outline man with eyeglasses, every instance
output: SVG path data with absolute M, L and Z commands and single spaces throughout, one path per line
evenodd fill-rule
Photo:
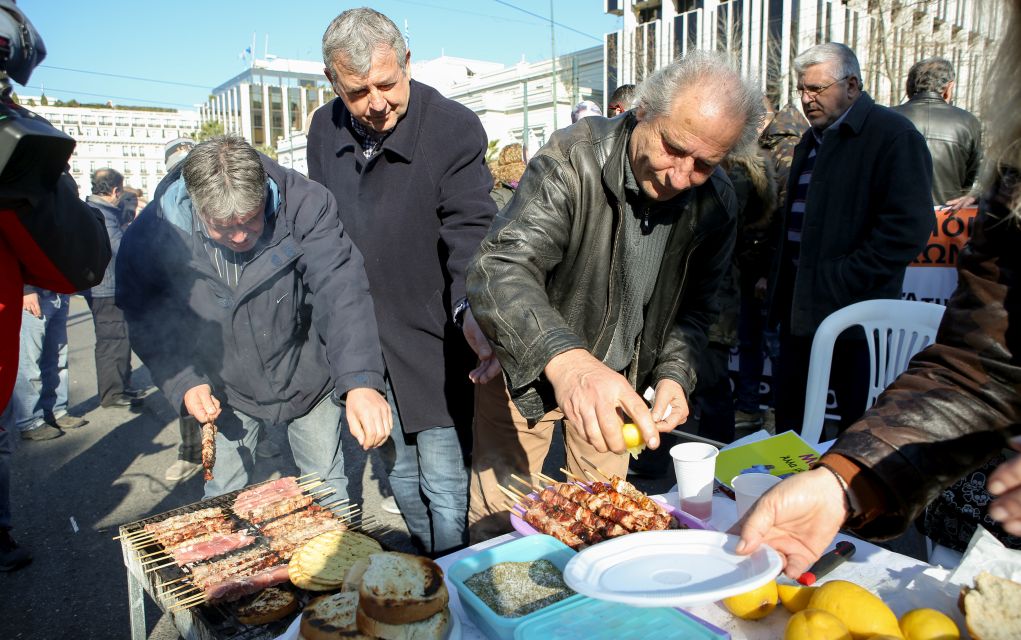
M 880 298 L 899 298 L 906 266 L 922 249 L 932 229 L 933 219 L 930 194 L 932 163 L 925 141 L 908 119 L 878 104 L 863 90 L 859 64 L 853 51 L 841 43 L 825 43 L 808 49 L 794 60 L 803 111 L 811 126 L 796 147 L 790 173 L 779 241 L 770 277 L 769 326 L 780 326 L 780 353 L 774 380 L 776 387 L 776 431 L 801 430 L 811 343 L 819 324 L 831 313 L 855 302 Z M 856 336 L 851 331 L 836 343 L 831 387 L 836 394 L 842 429 L 862 415 L 867 394 L 868 352 L 860 330 Z

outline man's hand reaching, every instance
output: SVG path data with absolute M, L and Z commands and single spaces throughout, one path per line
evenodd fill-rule
M 350 431 L 365 451 L 375 448 L 383 444 L 389 436 L 393 427 L 393 417 L 391 408 L 384 396 L 376 390 L 371 388 L 353 388 L 346 393 L 346 416 Z
M 467 308 L 464 312 L 462 324 L 465 338 L 467 342 L 479 359 L 479 365 L 469 373 L 470 380 L 476 384 L 485 384 L 501 373 L 501 365 L 494 352 L 492 346 L 474 318 L 470 308 Z
M 653 449 L 659 446 L 658 434 L 650 411 L 645 402 L 623 376 L 609 368 L 585 350 L 575 349 L 556 355 L 545 367 L 545 373 L 553 386 L 558 404 L 573 427 L 581 430 L 586 440 L 599 452 L 612 451 L 619 454 L 625 451 L 622 429 L 623 413 L 638 427 L 646 444 Z
M 218 418 L 221 412 L 221 408 L 219 400 L 212 395 L 210 384 L 202 384 L 191 388 L 185 394 L 183 402 L 186 410 L 192 416 L 201 424 L 213 422 Z

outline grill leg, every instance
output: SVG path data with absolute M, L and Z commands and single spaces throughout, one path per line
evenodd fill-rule
M 129 566 L 127 572 L 128 593 L 130 617 L 131 640 L 146 640 L 145 617 L 145 595 L 142 584 Z

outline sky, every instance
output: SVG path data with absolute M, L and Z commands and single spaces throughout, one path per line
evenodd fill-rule
M 18 0 L 18 5 L 39 31 L 47 48 L 47 55 L 26 86 L 14 85 L 18 95 L 44 95 L 52 99 L 191 109 L 205 101 L 212 89 L 247 68 L 240 55 L 252 45 L 254 34 L 256 58 L 263 58 L 266 50 L 276 57 L 321 60 L 321 37 L 331 19 L 347 8 L 365 6 L 365 2 L 325 2 L 321 0 L 106 0 Z M 523 58 L 532 63 L 551 57 L 550 0 L 378 0 L 370 5 L 391 18 L 403 31 L 407 23 L 413 62 L 445 55 L 514 64 Z M 621 18 L 603 13 L 604 0 L 552 0 L 557 55 L 602 44 L 602 34 L 621 28 Z

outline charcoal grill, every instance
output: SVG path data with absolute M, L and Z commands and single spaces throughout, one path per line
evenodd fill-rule
M 235 498 L 240 492 L 265 483 L 259 483 L 233 492 L 187 505 L 120 526 L 119 531 L 123 559 L 127 572 L 132 640 L 145 640 L 145 594 L 149 595 L 162 611 L 169 614 L 182 637 L 188 640 L 271 640 L 284 633 L 293 618 L 288 618 L 265 625 L 251 626 L 238 621 L 230 604 L 202 604 L 183 610 L 172 610 L 179 599 L 167 593 L 181 586 L 182 582 L 175 582 L 186 574 L 174 564 L 146 572 L 141 556 L 162 550 L 162 546 L 155 542 L 145 546 L 134 547 L 130 538 L 131 534 L 138 532 L 146 525 L 172 517 L 214 507 L 222 508 L 240 526 L 249 524 L 233 515 L 231 508 Z M 379 540 L 389 531 L 383 526 L 365 528 L 356 522 L 348 527 Z M 279 585 L 290 590 L 298 597 L 300 607 L 304 607 L 310 599 L 319 594 L 300 589 L 290 584 Z

